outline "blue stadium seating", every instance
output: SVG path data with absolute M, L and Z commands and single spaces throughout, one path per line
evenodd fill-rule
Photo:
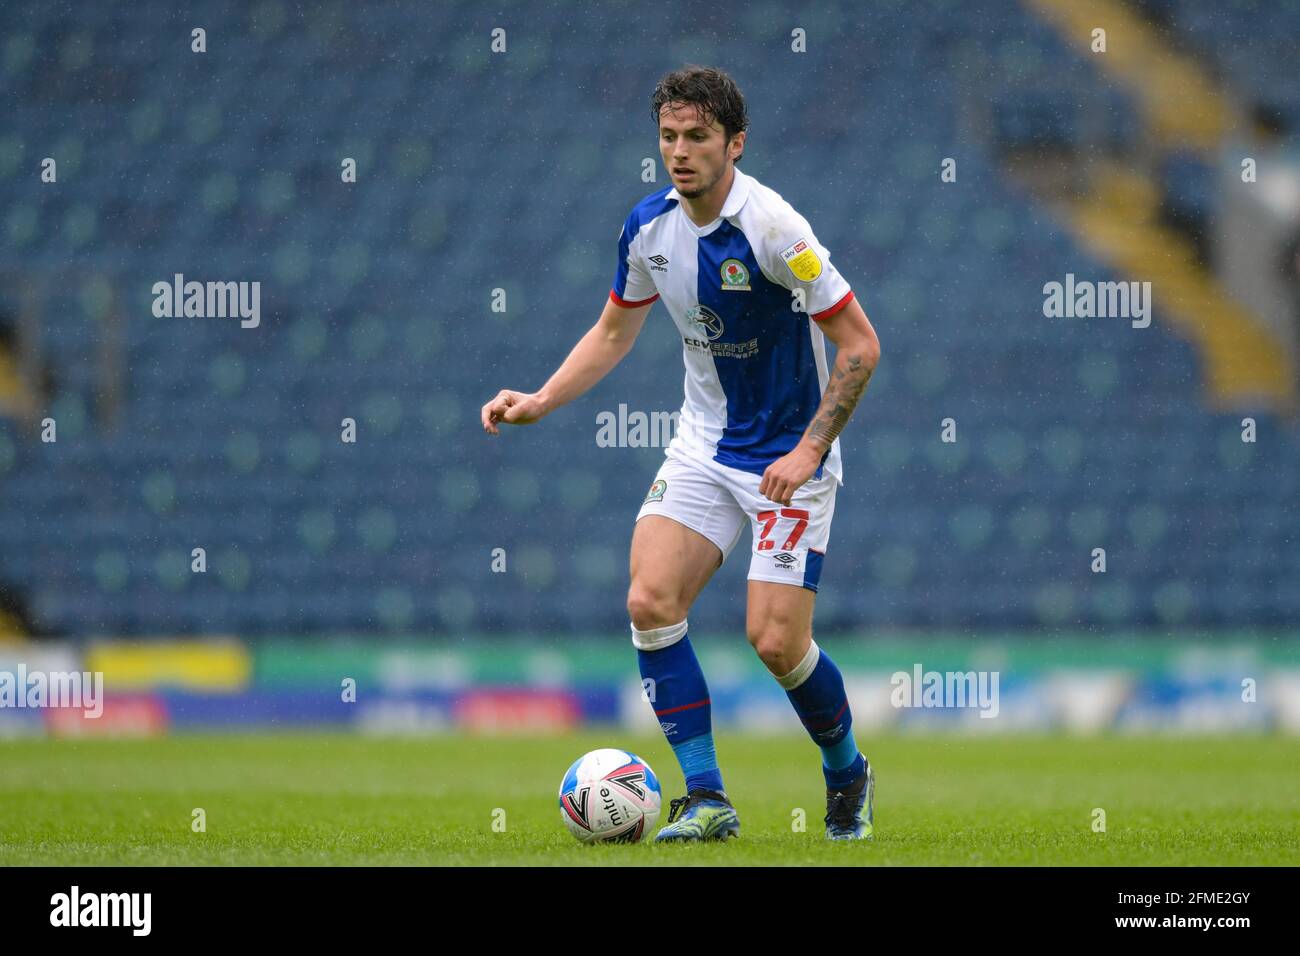
M 817 627 L 1199 627 L 1293 623 L 1300 608 L 1300 446 L 1293 423 L 1258 412 L 1260 441 L 1240 443 L 1240 417 L 1205 410 L 1196 353 L 1162 321 L 1137 331 L 1122 320 L 1045 320 L 1042 286 L 1067 274 L 1116 279 L 999 170 L 1001 148 L 1105 148 L 1132 140 L 1134 105 L 1014 0 L 837 3 L 734 17 L 667 0 L 648 18 L 556 5 L 264 3 L 232 16 L 223 4 L 140 3 L 0 8 L 0 93 L 12 107 L 0 132 L 0 244 L 9 269 L 28 272 L 43 290 L 41 345 L 58 378 L 56 445 L 0 420 L 0 579 L 25 591 L 41 628 L 67 634 L 554 631 L 624 633 L 630 525 L 663 451 L 597 447 L 595 415 L 605 409 L 675 410 L 681 401 L 681 349 L 660 305 L 628 360 L 595 390 L 536 427 L 484 437 L 477 409 L 501 387 L 538 388 L 600 313 L 614 269 L 618 224 L 645 193 L 640 160 L 656 155 L 648 98 L 657 77 L 687 61 L 715 62 L 734 74 L 749 98 L 753 126 L 742 167 L 791 200 L 809 219 L 879 328 L 885 358 L 843 440 L 845 475 L 825 568 Z M 262 281 L 262 326 L 243 330 L 235 319 L 154 319 L 151 286 L 179 272 L 189 278 Z M 693 628 L 735 631 L 743 622 L 743 548 L 692 611 Z M 102 337 L 112 315 L 121 322 L 124 393 L 115 424 L 102 422 Z M 59 159 L 58 185 L 37 183 L 42 157 Z M 808 30 L 809 53 L 788 52 L 792 27 Z M 208 53 L 189 52 L 191 27 L 208 29 Z M 339 182 L 342 157 L 358 158 L 359 182 Z M 1093 547 L 1107 548 L 1107 575 L 1088 573 Z M 507 28 L 508 53 L 489 53 L 489 31 Z M 939 183 L 939 162 L 958 159 L 958 182 Z M 345 416 L 359 422 L 355 446 L 338 440 Z M 957 419 L 958 443 L 939 442 L 940 421 Z M 206 549 L 208 573 L 189 572 L 194 547 Z M 505 548 L 508 572 L 491 572 L 492 549 Z M 664 24 L 696 24 L 665 45 Z M 508 294 L 505 315 L 489 308 L 495 288 Z

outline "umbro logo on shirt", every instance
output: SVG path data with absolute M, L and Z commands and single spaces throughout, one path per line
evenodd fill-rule
M 654 271 L 667 272 L 666 266 L 669 260 L 665 257 L 661 255 L 656 255 L 648 258 L 648 261 L 652 263 L 651 270 Z

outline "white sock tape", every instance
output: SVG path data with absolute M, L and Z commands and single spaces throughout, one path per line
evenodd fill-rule
M 820 650 L 815 641 L 810 639 L 810 647 L 798 665 L 787 674 L 776 678 L 779 684 L 787 691 L 796 688 L 806 681 L 813 671 L 819 659 Z
M 650 651 L 661 650 L 674 644 L 681 640 L 687 634 L 687 621 L 683 619 L 681 623 L 648 630 L 638 630 L 633 624 L 632 629 L 632 642 L 639 650 Z

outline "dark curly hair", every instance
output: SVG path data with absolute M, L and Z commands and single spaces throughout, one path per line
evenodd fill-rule
M 702 121 L 708 124 L 716 120 L 723 128 L 727 144 L 739 133 L 747 129 L 749 122 L 744 98 L 736 83 L 728 74 L 715 68 L 689 65 L 668 74 L 660 80 L 653 93 L 651 106 L 652 116 L 657 128 L 663 106 L 670 103 L 694 104 L 700 110 Z M 739 163 L 744 153 L 734 160 Z

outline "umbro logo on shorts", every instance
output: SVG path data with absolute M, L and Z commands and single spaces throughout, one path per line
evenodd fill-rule
M 786 552 L 774 555 L 773 559 L 783 564 L 788 565 L 799 560 L 796 556 Z

